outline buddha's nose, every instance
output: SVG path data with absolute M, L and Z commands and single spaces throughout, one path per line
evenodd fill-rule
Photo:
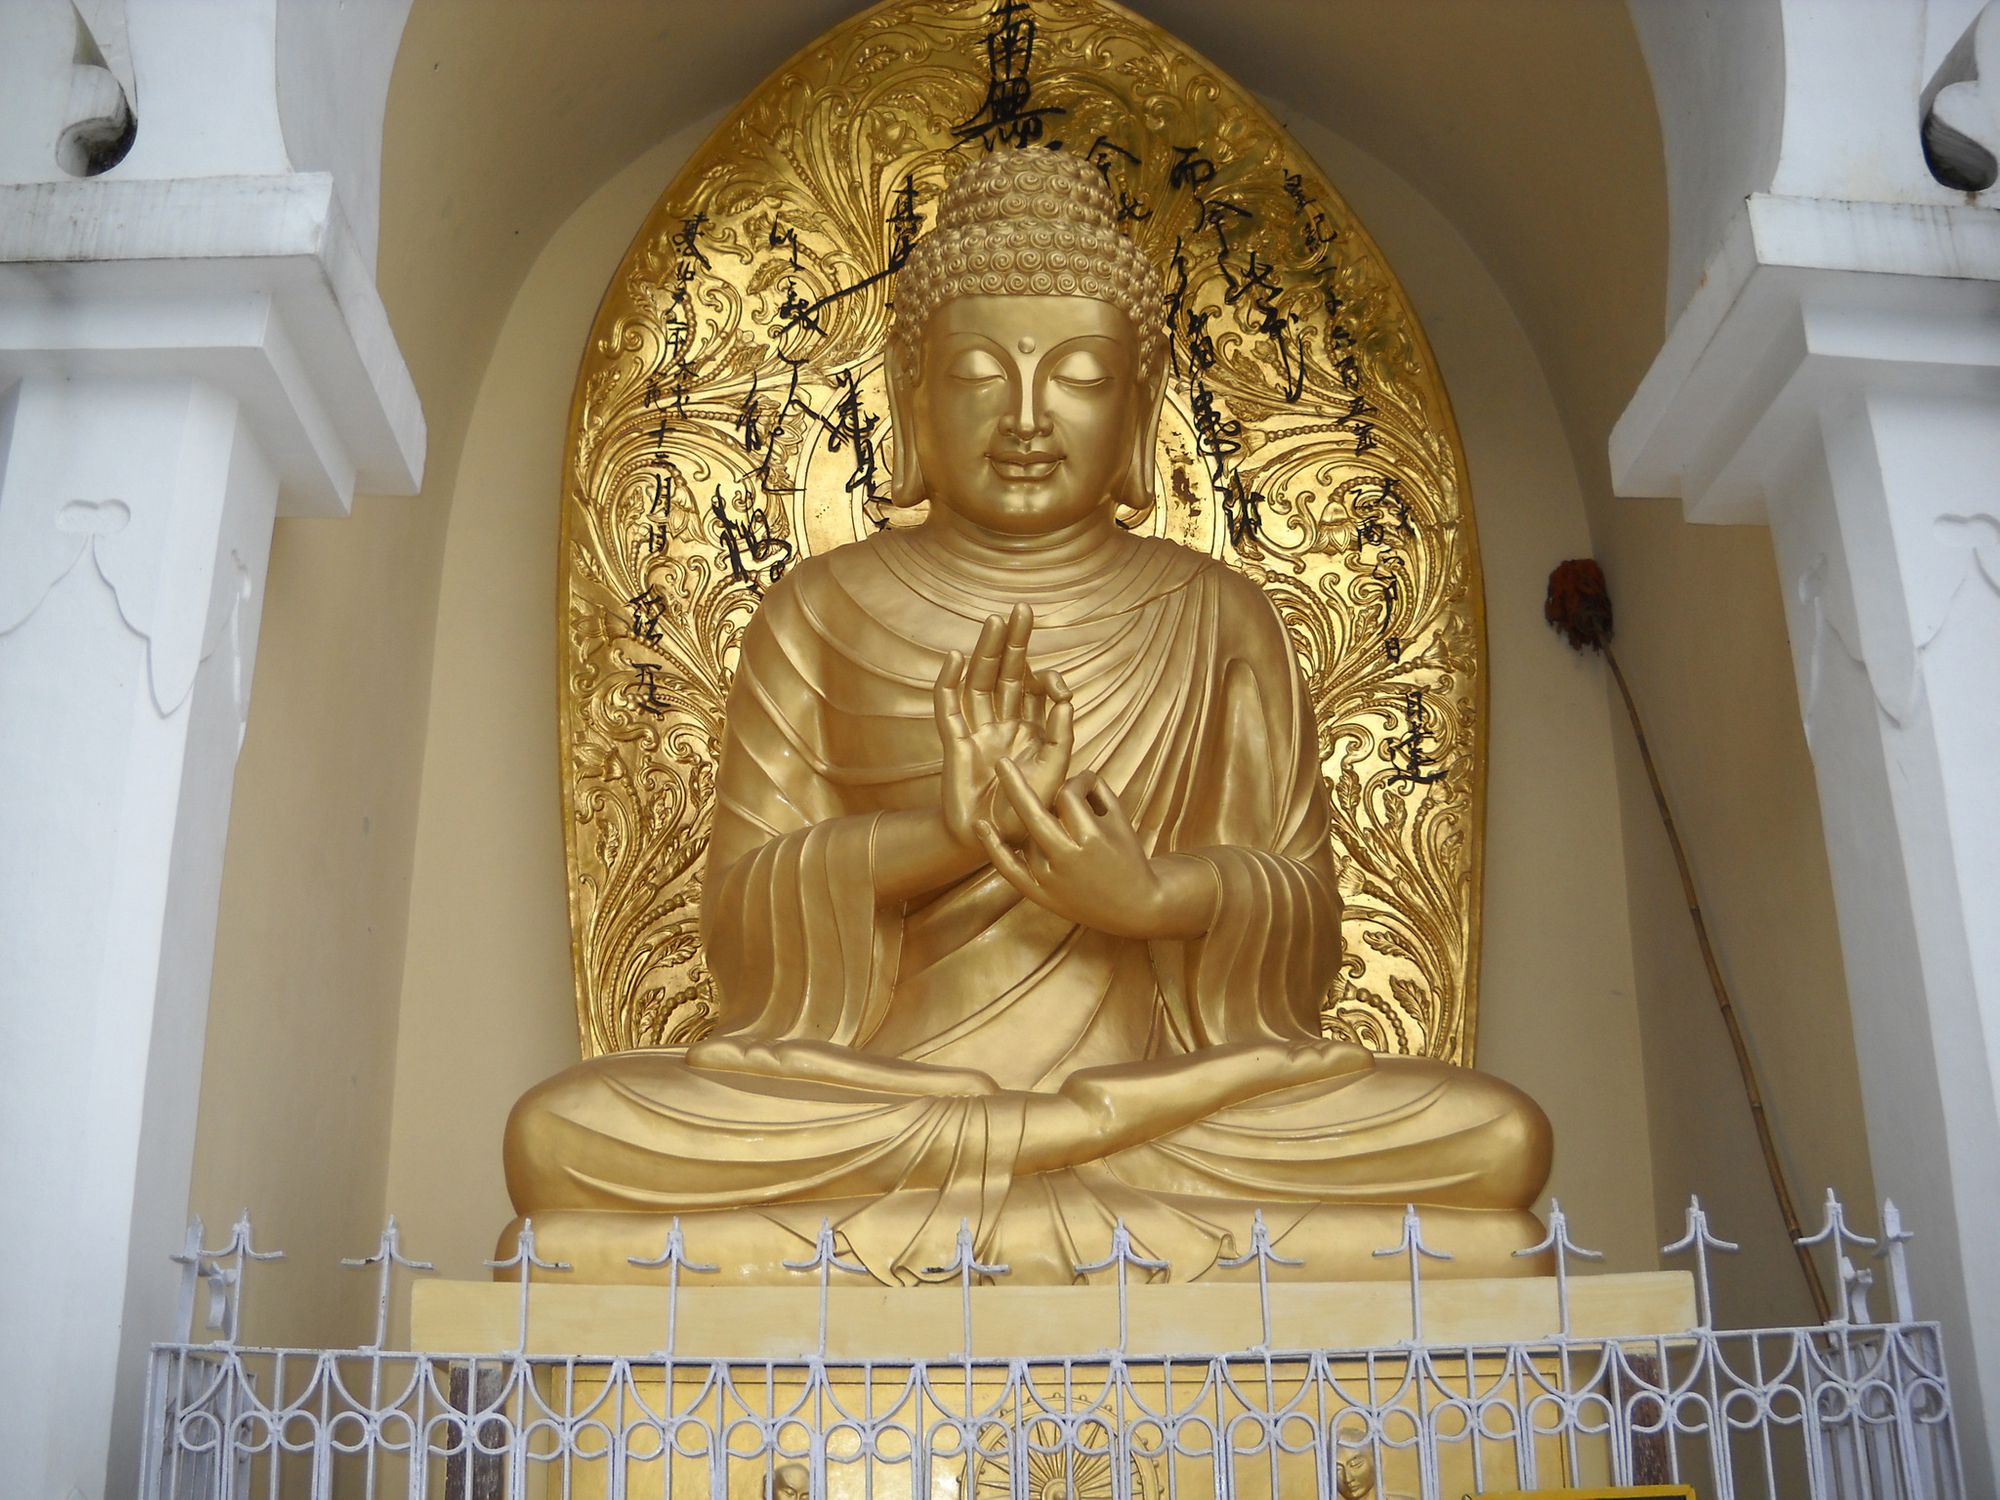
M 1042 398 L 1038 381 L 1022 380 L 1015 386 L 1014 410 L 1002 419 L 1002 430 L 1007 434 L 1024 440 L 1047 435 L 1052 429 L 1052 422 Z

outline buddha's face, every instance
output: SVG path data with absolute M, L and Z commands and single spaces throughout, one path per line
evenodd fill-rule
M 929 498 L 979 526 L 1012 536 L 1045 534 L 1074 524 L 1127 496 L 1146 399 L 1134 330 L 1125 314 L 1109 303 L 1081 296 L 977 296 L 948 299 L 932 314 L 924 331 L 922 377 L 898 405 L 914 426 L 916 452 Z

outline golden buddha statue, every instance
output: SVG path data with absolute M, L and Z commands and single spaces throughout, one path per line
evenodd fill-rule
M 747 630 L 728 705 L 701 911 L 701 937 L 721 1007 L 714 1035 L 691 1047 L 620 1052 L 583 1063 L 535 1087 L 513 1110 L 504 1147 L 510 1195 L 543 1249 L 589 1281 L 641 1280 L 677 1214 L 691 1246 L 740 1282 L 787 1281 L 827 1218 L 844 1253 L 886 1283 L 936 1279 L 966 1221 L 981 1261 L 1008 1263 L 1012 1282 L 1066 1282 L 1104 1251 L 1116 1221 L 1178 1281 L 1220 1276 L 1262 1211 L 1277 1247 L 1320 1281 L 1402 1273 L 1371 1252 L 1397 1242 L 1405 1203 L 1421 1207 L 1427 1243 L 1455 1255 L 1440 1274 L 1514 1274 L 1542 1269 L 1511 1254 L 1542 1237 L 1531 1208 L 1549 1172 L 1550 1130 L 1533 1102 L 1495 1078 L 1432 1061 L 1382 1056 L 1319 1035 L 1319 1009 L 1339 961 L 1340 908 L 1313 710 L 1280 617 L 1251 581 L 1211 557 L 1117 524 L 1149 508 L 1168 353 L 1158 274 L 1116 227 L 1115 201 L 1094 167 L 1062 152 L 998 150 L 961 172 L 899 274 L 889 356 L 896 501 L 930 503 L 925 520 L 807 559 L 770 590 Z

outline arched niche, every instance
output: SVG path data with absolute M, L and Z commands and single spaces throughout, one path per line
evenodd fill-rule
M 1463 457 L 1435 361 L 1393 271 L 1329 182 L 1253 97 L 1160 28 L 1101 0 L 890 0 L 834 28 L 775 72 L 720 124 L 655 205 L 605 292 L 576 382 L 565 467 L 559 576 L 562 775 L 579 1032 L 584 1054 L 696 1039 L 714 1011 L 695 923 L 723 705 L 738 639 L 766 587 L 795 559 L 916 518 L 890 505 L 883 354 L 896 269 L 943 182 L 995 142 L 1077 152 L 1096 162 L 1118 195 L 1129 234 L 1159 264 L 1173 337 L 1168 406 L 1158 445 L 1159 497 L 1136 524 L 1231 562 L 1270 593 L 1298 649 L 1317 713 L 1345 906 L 1343 970 L 1323 1010 L 1327 1028 L 1383 1051 L 1472 1060 L 1485 755 L 1483 598 Z

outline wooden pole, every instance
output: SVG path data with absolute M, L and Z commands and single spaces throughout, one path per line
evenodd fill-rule
M 1667 801 L 1636 703 L 1608 639 L 1600 645 L 1625 705 L 1656 805 L 1669 841 L 1707 975 L 1733 1051 L 1769 1177 L 1784 1222 L 1821 1324 L 1829 1319 L 1831 1311 L 1826 1290 L 1808 1248 L 1799 1244 L 1803 1231 L 1776 1146 L 1749 1051 L 1699 903 L 1687 855 Z

